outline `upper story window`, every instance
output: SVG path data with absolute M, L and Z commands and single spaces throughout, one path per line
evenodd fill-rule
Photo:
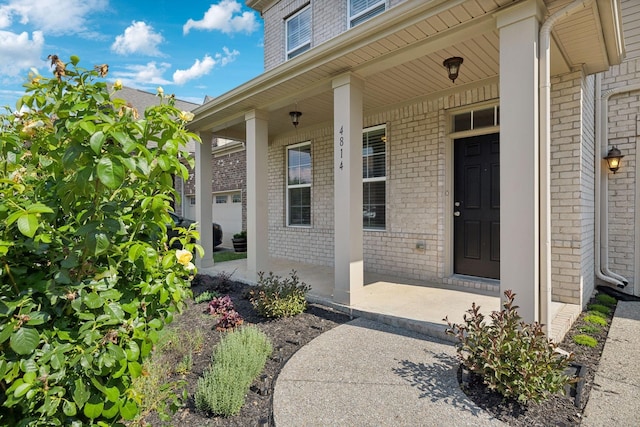
M 370 229 L 384 230 L 386 225 L 386 126 L 382 125 L 369 128 L 363 130 L 363 228 Z
M 386 0 L 348 0 L 348 8 L 349 24 L 351 28 L 385 11 L 386 5 Z
M 311 146 L 310 142 L 306 142 L 287 147 L 287 224 L 290 226 L 311 226 L 311 190 L 312 180 Z
M 311 45 L 311 9 L 309 5 L 286 20 L 286 39 L 287 59 L 290 59 L 310 49 Z

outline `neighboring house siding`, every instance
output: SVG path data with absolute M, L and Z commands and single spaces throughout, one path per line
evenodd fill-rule
M 242 194 L 242 228 L 246 231 L 246 152 L 244 149 L 226 154 L 216 155 L 214 146 L 211 164 L 212 166 L 212 193 L 240 190 Z M 195 195 L 195 175 L 193 170 L 191 170 L 189 179 L 185 184 L 185 192 L 186 196 Z
M 312 33 L 311 49 L 348 30 L 347 7 L 347 0 L 282 0 L 261 12 L 264 22 L 264 64 L 265 70 L 269 70 L 286 61 L 285 19 L 301 9 L 307 5 L 311 5 Z M 387 0 L 387 9 L 407 0 Z

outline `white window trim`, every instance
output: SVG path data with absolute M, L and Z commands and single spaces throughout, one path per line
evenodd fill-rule
M 365 10 L 355 15 L 352 15 L 351 10 L 351 0 L 347 0 L 347 28 L 352 28 L 359 24 L 353 24 L 353 22 L 363 15 L 365 15 L 382 4 L 384 4 L 384 11 L 388 10 L 387 0 L 381 0 L 372 6 Z
M 307 10 L 310 10 L 310 4 L 301 9 L 297 12 L 292 15 L 285 20 L 285 50 L 286 60 L 291 60 L 305 51 L 295 54 L 293 54 L 297 51 L 307 46 L 311 48 L 312 30 L 312 17 L 310 12 L 309 22 L 310 28 L 310 35 L 308 41 L 297 46 L 289 48 L 288 43 L 288 35 L 289 21 L 296 17 Z
M 307 141 L 291 145 L 286 147 L 285 158 L 285 171 L 286 199 L 285 214 L 287 227 L 296 228 L 312 228 L 312 212 L 310 215 L 309 224 L 290 224 L 289 209 L 289 190 L 297 188 L 310 188 L 310 193 L 312 189 L 313 178 L 311 183 L 307 184 L 301 184 L 289 185 L 289 169 L 289 158 L 288 154 L 290 149 L 292 149 L 304 146 L 309 146 L 311 150 L 311 141 Z M 311 176 L 313 177 L 313 156 L 311 152 Z
M 388 173 L 388 146 L 386 141 L 385 144 L 385 177 L 362 178 L 363 185 L 367 182 L 385 182 L 385 212 L 387 205 L 387 185 L 386 185 Z M 387 134 L 387 124 L 383 124 L 369 127 L 363 129 L 363 136 L 367 133 L 381 129 L 385 129 L 385 138 Z M 370 228 L 363 225 L 363 231 L 380 232 L 386 232 L 387 221 L 385 217 L 385 223 L 384 228 Z M 364 200 L 362 206 L 364 209 Z

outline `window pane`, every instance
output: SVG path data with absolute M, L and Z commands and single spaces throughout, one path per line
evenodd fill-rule
M 363 224 L 364 228 L 385 229 L 386 211 L 385 213 L 386 195 L 386 181 L 376 181 L 374 182 L 365 182 L 363 185 Z
M 290 58 L 309 49 L 311 40 L 311 9 L 308 7 L 287 20 L 287 46 L 288 58 Z
M 384 140 L 386 128 L 376 130 L 363 133 L 363 178 L 383 177 L 386 176 L 386 144 Z
M 476 129 L 486 127 L 494 126 L 494 108 L 492 108 L 475 111 L 473 113 L 473 128 Z
M 385 10 L 385 0 L 350 0 L 350 9 L 349 13 L 351 27 L 359 24 L 381 13 Z
M 227 195 L 216 195 L 215 198 L 215 203 L 218 204 L 222 204 L 227 203 Z
M 311 211 L 310 202 L 311 199 L 310 194 L 310 187 L 306 187 L 302 188 L 297 188 L 289 189 L 289 225 L 310 225 L 310 215 Z
M 232 203 L 241 203 L 242 200 L 240 192 L 232 195 Z
M 310 145 L 299 147 L 288 149 L 288 185 L 311 184 L 311 150 Z
M 454 116 L 453 131 L 456 132 L 468 130 L 471 130 L 471 112 L 459 114 Z

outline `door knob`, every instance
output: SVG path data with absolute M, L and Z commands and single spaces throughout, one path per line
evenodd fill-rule
M 454 201 L 454 206 L 457 207 L 458 207 L 462 204 L 458 201 L 456 201 L 455 203 Z
M 457 217 L 458 217 L 462 214 L 458 211 L 454 211 L 453 215 Z

